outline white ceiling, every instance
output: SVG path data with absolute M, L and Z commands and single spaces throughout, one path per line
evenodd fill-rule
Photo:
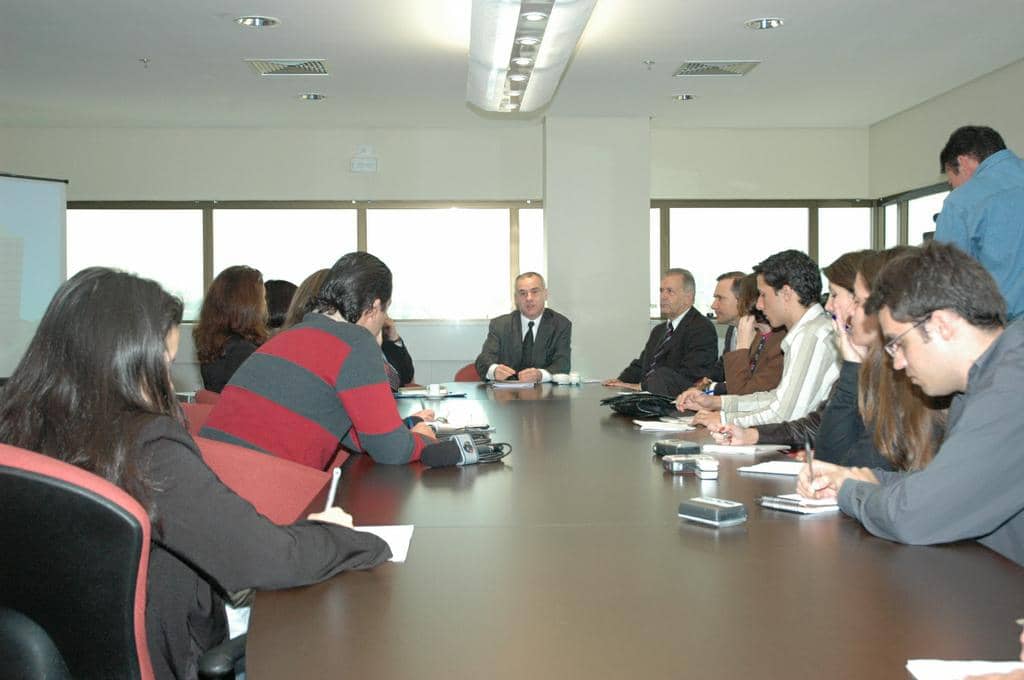
M 479 114 L 464 102 L 471 0 L 0 0 L 0 126 L 406 127 L 537 124 L 543 114 L 602 116 L 652 115 L 655 127 L 865 127 L 1024 57 L 1024 1 L 1015 0 L 600 0 L 549 110 L 535 115 Z M 243 58 L 315 58 L 327 58 L 331 76 L 279 80 L 257 77 Z M 672 78 L 675 68 L 687 60 L 755 59 L 764 63 L 742 78 Z M 259 31 L 239 28 L 231 19 L 242 14 L 265 14 L 281 18 L 281 26 Z M 784 16 L 786 27 L 772 32 L 744 29 L 743 20 L 762 16 Z M 330 98 L 318 104 L 298 101 L 302 91 L 321 91 Z M 670 96 L 683 91 L 698 96 L 693 102 L 675 103 Z M 649 69 L 640 62 L 649 58 L 657 62 Z M 984 103 L 979 101 L 979 120 L 984 119 Z

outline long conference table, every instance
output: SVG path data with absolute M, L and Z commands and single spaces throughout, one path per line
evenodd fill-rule
M 444 469 L 374 465 L 364 455 L 346 470 L 338 501 L 362 525 L 415 524 L 407 562 L 385 564 L 370 571 L 345 573 L 317 586 L 257 594 L 248 635 L 247 674 L 253 680 L 292 678 L 906 678 L 905 662 L 912 658 L 1011 660 L 1019 655 L 1017 618 L 1024 615 L 1024 569 L 973 542 L 937 547 L 903 546 L 875 538 L 842 513 L 802 516 L 759 507 L 757 496 L 793 491 L 794 479 L 737 473 L 736 467 L 754 462 L 753 456 L 722 456 L 718 481 L 667 474 L 651 452 L 652 441 L 679 435 L 643 433 L 598 402 L 614 392 L 599 386 L 538 386 L 526 391 L 500 391 L 474 384 L 449 384 L 448 389 L 464 391 L 488 416 L 496 441 L 510 442 L 513 453 L 499 464 Z M 679 501 L 702 494 L 744 502 L 750 515 L 746 524 L 717 530 L 678 519 Z M 404 413 L 420 409 L 419 401 L 399 400 Z M 439 402 L 455 409 L 458 398 Z

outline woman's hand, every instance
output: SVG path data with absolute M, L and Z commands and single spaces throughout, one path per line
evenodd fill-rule
M 848 327 L 850 321 L 850 317 L 842 318 L 837 316 L 832 322 L 834 328 L 837 344 L 844 361 L 858 363 L 862 363 L 867 354 L 868 350 L 866 346 L 853 344 L 851 336 Z
M 757 335 L 756 321 L 753 315 L 748 314 L 740 317 L 737 323 L 736 338 L 736 350 L 749 349 L 752 345 L 754 340 Z
M 759 440 L 759 431 L 755 428 L 747 428 L 734 424 L 726 424 L 718 423 L 707 425 L 708 430 L 716 442 L 716 443 L 726 445 L 751 445 L 756 444 Z
M 353 517 L 341 508 L 336 506 L 328 509 L 323 512 L 313 513 L 306 517 L 310 520 L 334 524 L 350 528 L 353 528 Z

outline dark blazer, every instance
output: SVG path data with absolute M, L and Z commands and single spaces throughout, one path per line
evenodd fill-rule
M 553 374 L 569 372 L 571 363 L 571 338 L 572 324 L 566 317 L 550 309 L 545 309 L 540 318 L 540 324 L 535 329 L 533 358 L 522 357 L 522 340 L 523 332 L 521 314 L 517 311 L 492 319 L 489 325 L 488 335 L 475 364 L 479 376 L 484 379 L 491 364 L 504 364 L 516 370 L 527 368 L 543 369 Z
M 725 336 L 722 354 L 718 359 L 707 376 L 714 382 L 724 382 L 726 378 L 724 363 L 725 354 L 730 351 L 730 344 L 735 333 L 735 326 L 730 324 L 727 328 Z
M 384 357 L 388 362 L 397 372 L 400 377 L 400 385 L 406 385 L 413 382 L 414 374 L 415 370 L 413 361 L 403 339 L 401 345 L 387 339 L 383 339 L 381 346 Z
M 683 317 L 671 339 L 668 350 L 664 353 L 656 366 L 651 366 L 653 357 L 667 331 L 667 321 L 658 325 L 652 330 L 642 354 L 623 370 L 618 379 L 628 383 L 639 383 L 642 389 L 658 394 L 674 397 L 693 385 L 698 380 L 709 374 L 717 358 L 717 335 L 713 323 L 695 308 L 691 308 Z

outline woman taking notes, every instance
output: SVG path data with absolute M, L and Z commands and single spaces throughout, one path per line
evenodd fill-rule
M 391 555 L 385 543 L 373 535 L 352 530 L 352 518 L 336 507 L 289 526 L 276 526 L 221 483 L 204 462 L 182 424 L 183 419 L 170 379 L 169 366 L 177 350 L 183 305 L 154 282 L 105 268 L 90 268 L 75 275 L 56 292 L 26 352 L 5 387 L 0 408 L 0 441 L 57 458 L 85 469 L 123 488 L 146 508 L 153 526 L 147 597 L 147 636 L 156 678 L 195 678 L 197 655 L 226 639 L 223 594 L 248 588 L 275 589 L 320 582 L 344 570 L 371 568 Z

